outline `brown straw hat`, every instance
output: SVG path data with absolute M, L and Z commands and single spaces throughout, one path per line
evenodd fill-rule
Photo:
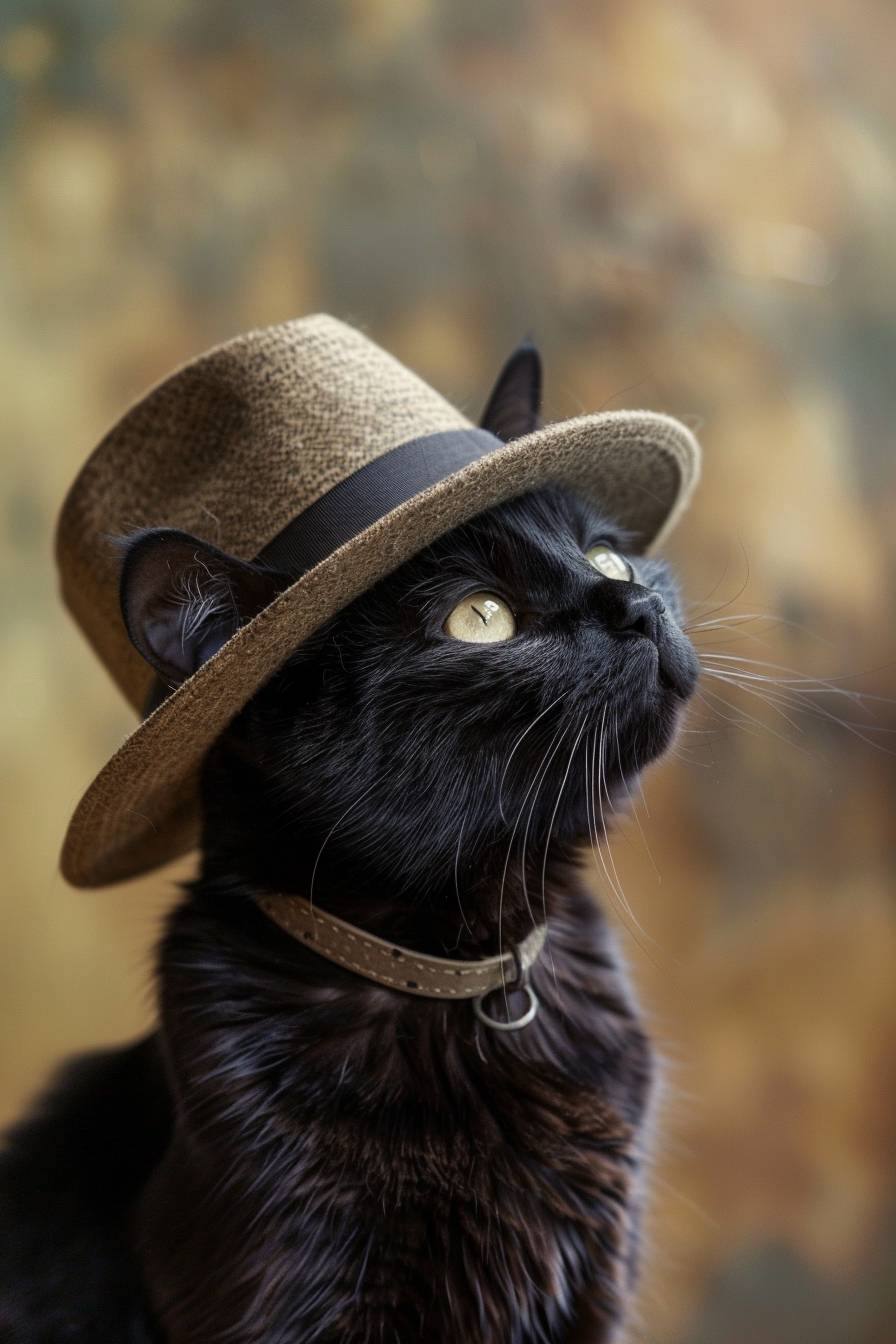
M 298 577 L 144 718 L 90 785 L 71 819 L 61 856 L 62 873 L 75 886 L 100 886 L 135 876 L 189 851 L 198 841 L 198 767 L 218 734 L 299 644 L 348 603 L 440 535 L 498 502 L 548 483 L 565 484 L 597 499 L 646 549 L 669 531 L 687 502 L 699 470 L 699 448 L 689 429 L 670 417 L 647 412 L 605 412 L 554 423 L 507 443 L 479 428 L 366 336 L 330 317 L 320 314 L 240 336 L 187 363 L 141 398 L 108 433 L 75 479 L 61 510 L 56 541 L 63 599 L 98 655 L 138 714 L 144 711 L 156 677 L 128 638 L 119 603 L 120 550 L 111 538 L 145 526 L 179 528 L 243 560 L 266 559 Z

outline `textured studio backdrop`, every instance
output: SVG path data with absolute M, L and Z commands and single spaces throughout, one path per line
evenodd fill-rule
M 653 0 L 326 0 L 185 6 L 166 0 L 5 0 L 0 16 L 3 437 L 2 744 L 2 929 L 0 943 L 0 1113 L 7 1121 L 65 1052 L 134 1035 L 151 1021 L 150 945 L 177 878 L 191 865 L 94 894 L 67 889 L 55 866 L 73 803 L 132 725 L 131 715 L 60 606 L 51 534 L 63 492 L 99 436 L 130 400 L 183 359 L 244 329 L 322 308 L 355 323 L 473 413 L 505 352 L 530 329 L 546 353 L 549 414 L 638 405 L 671 411 L 699 429 L 707 462 L 701 492 L 669 551 L 683 574 L 695 622 L 750 618 L 697 633 L 702 651 L 776 663 L 794 671 L 717 660 L 712 667 L 785 677 L 829 677 L 867 702 L 808 683 L 707 680 L 676 757 L 650 775 L 638 826 L 623 822 L 612 845 L 620 883 L 643 931 L 620 911 L 630 961 L 668 1068 L 637 1337 L 660 1344 L 889 1344 L 896 1319 L 896 912 L 893 901 L 896 650 L 892 625 L 896 523 L 896 131 L 896 13 L 885 1 Z

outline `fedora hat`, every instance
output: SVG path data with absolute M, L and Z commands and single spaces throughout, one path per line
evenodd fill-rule
M 546 484 L 563 484 L 595 499 L 633 536 L 636 549 L 652 548 L 678 519 L 697 479 L 700 452 L 691 431 L 670 416 L 650 412 L 616 411 L 584 415 L 524 432 L 492 404 L 481 429 L 364 334 L 327 315 L 315 315 L 242 335 L 188 362 L 148 392 L 113 426 L 86 462 L 63 500 L 55 545 L 63 600 L 105 667 L 142 720 L 97 775 L 77 805 L 63 844 L 60 869 L 74 886 L 100 886 L 136 876 L 192 849 L 198 838 L 198 777 L 203 757 L 228 723 L 301 642 L 342 608 L 436 538 L 493 505 Z M 288 581 L 173 689 L 162 687 L 128 631 L 120 597 L 122 535 L 151 528 L 161 550 L 186 533 L 242 561 L 259 561 L 288 575 Z M 511 379 L 528 360 L 531 388 L 538 382 L 537 358 L 530 348 L 504 370 Z

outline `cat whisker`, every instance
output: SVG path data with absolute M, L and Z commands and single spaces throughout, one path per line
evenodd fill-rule
M 609 841 L 609 828 L 605 825 L 601 794 L 606 800 L 607 807 L 610 812 L 615 811 L 609 792 L 607 784 L 607 770 L 606 766 L 607 754 L 607 736 L 604 723 L 602 724 L 600 741 L 598 753 L 598 799 L 601 809 L 601 816 L 604 836 L 607 843 L 608 855 L 617 883 L 621 887 L 613 858 Z
M 700 760 L 691 754 L 686 753 L 679 747 L 674 747 L 669 750 L 669 755 L 681 761 L 689 766 L 693 766 L 701 768 L 712 768 L 712 762 Z
M 706 697 L 735 710 L 737 718 L 733 718 L 716 709 L 717 715 L 748 732 L 744 719 L 760 733 L 767 732 L 781 742 L 811 758 L 817 758 L 816 754 L 803 747 L 771 726 L 742 708 L 733 706 L 723 697 L 705 687 L 700 698 L 706 703 Z M 798 732 L 802 732 L 798 725 L 794 725 Z M 718 680 L 724 681 L 727 679 L 719 677 Z M 713 677 L 713 673 L 706 673 Z
M 711 651 L 719 647 L 724 648 L 732 642 L 747 640 L 761 647 L 767 647 L 767 623 L 775 622 L 777 618 L 756 613 L 742 620 L 735 616 L 682 627 L 683 631 L 691 640 L 698 652 L 708 648 Z M 712 643 L 707 645 L 706 641 L 719 636 L 724 638 L 725 644 Z M 759 624 L 759 628 L 748 628 Z
M 825 706 L 811 697 L 835 693 L 824 687 L 790 685 L 786 682 L 760 674 L 743 671 L 725 666 L 712 665 L 703 667 L 704 674 L 740 687 L 746 691 L 752 690 L 770 703 L 774 701 L 788 705 L 798 711 L 822 717 L 828 717 L 844 726 L 855 721 L 836 716 Z M 866 727 L 870 730 L 885 731 L 888 730 L 863 723 L 854 726 Z M 855 701 L 849 696 L 851 702 L 870 713 L 863 701 Z M 760 688 L 766 692 L 762 697 Z
M 767 679 L 751 674 L 719 669 L 704 668 L 706 675 L 735 688 L 764 702 L 799 732 L 803 731 L 787 711 L 804 714 L 832 724 L 845 730 L 867 745 L 891 755 L 890 749 L 869 735 L 870 733 L 889 734 L 895 730 L 880 725 L 858 724 L 851 720 L 836 714 L 814 700 L 804 701 L 799 700 L 799 694 L 820 694 L 822 690 L 805 691 L 801 688 L 776 689 L 778 683 L 773 679 Z M 761 691 L 753 683 L 758 682 L 762 687 Z
M 598 730 L 602 732 L 606 711 L 606 705 L 604 705 L 599 726 L 595 725 L 591 738 L 590 765 L 590 776 L 589 772 L 589 754 L 586 750 L 585 765 L 586 809 L 588 818 L 589 836 L 595 861 L 602 869 L 607 882 L 614 895 L 617 894 L 605 860 L 600 849 L 600 835 L 598 831 L 594 799 L 595 791 L 595 757 L 597 748 Z
M 626 774 L 621 770 L 621 760 L 622 760 L 618 728 L 618 715 L 614 714 L 614 731 L 616 746 L 617 760 L 620 764 L 620 773 L 630 806 L 630 813 L 636 824 L 649 859 L 659 881 L 663 881 L 647 839 L 638 814 L 637 809 Z
M 516 834 L 526 804 L 533 789 L 538 788 L 567 732 L 569 724 L 561 724 L 557 730 L 524 797 L 510 836 L 499 888 L 498 907 L 498 946 L 503 947 L 502 927 L 503 915 L 503 901 L 507 874 Z M 505 1008 L 508 1012 L 506 983 L 502 972 L 502 988 L 505 1000 Z M 534 917 L 530 908 L 529 912 L 534 924 Z
M 690 635 L 707 631 L 711 632 L 720 631 L 736 631 L 745 626 L 757 624 L 761 622 L 775 623 L 780 619 L 764 613 L 755 612 L 733 614 L 727 617 L 717 617 L 710 620 L 698 622 L 688 622 L 682 626 L 683 631 Z
M 704 655 L 705 659 L 717 663 L 734 663 L 742 676 L 764 681 L 773 685 L 805 694 L 818 695 L 828 693 L 848 698 L 861 707 L 866 709 L 868 701 L 889 704 L 896 704 L 893 698 L 868 693 L 842 686 L 841 682 L 868 673 L 859 673 L 828 679 L 806 676 L 789 667 L 766 660 L 745 658 L 739 655 L 712 652 Z M 790 674 L 786 676 L 770 675 L 766 672 L 755 672 L 755 667 Z
M 504 815 L 502 797 L 504 783 L 511 763 L 517 750 L 527 735 L 544 716 L 568 694 L 569 690 L 564 690 L 543 710 L 536 716 L 517 739 L 507 759 L 499 782 L 497 803 L 500 819 L 506 824 L 507 819 Z
M 701 606 L 705 606 L 713 598 L 715 594 L 724 583 L 727 578 L 730 566 L 730 562 L 726 558 L 721 575 L 712 586 L 703 599 L 692 601 L 687 604 L 688 609 L 694 609 Z
M 704 668 L 705 674 L 713 679 L 739 688 L 746 694 L 752 695 L 775 710 L 795 731 L 802 733 L 803 729 L 780 705 L 771 694 L 764 694 L 750 687 L 745 685 L 731 674 L 710 669 Z
M 526 854 L 529 831 L 540 791 L 541 784 L 547 772 L 546 768 L 540 778 L 533 794 L 529 808 L 522 838 L 520 860 L 520 875 L 524 900 L 534 928 L 535 926 L 535 917 L 529 899 L 526 872 Z
M 646 937 L 650 937 L 642 927 L 625 895 L 613 854 L 603 810 L 601 795 L 602 790 L 609 810 L 614 811 L 607 783 L 606 758 L 607 741 L 604 722 L 602 720 L 600 742 L 598 753 L 598 802 L 601 814 L 601 824 L 609 861 L 621 903 L 640 933 Z
M 620 916 L 634 940 L 648 958 L 655 963 L 655 959 L 643 940 L 650 937 L 642 930 L 622 891 L 617 889 L 602 853 L 597 824 L 597 816 L 594 804 L 596 781 L 595 759 L 597 754 L 599 727 L 602 735 L 606 712 L 605 706 L 600 725 L 594 726 L 590 754 L 586 748 L 584 767 L 585 771 L 586 813 L 590 845 L 596 863 L 603 872 L 607 885 L 609 897 L 618 908 Z M 589 753 L 590 757 L 590 778 L 589 773 Z
M 546 833 L 541 874 L 542 907 L 545 923 L 547 920 L 546 895 L 546 873 L 550 843 L 554 825 L 564 790 L 572 767 L 575 754 L 587 726 L 587 716 L 583 715 L 582 723 L 571 749 L 566 769 L 559 787 L 553 810 Z
M 633 756 L 635 764 L 635 776 L 642 804 L 644 808 L 645 814 L 649 820 L 651 815 L 649 809 L 643 784 L 642 772 L 639 760 L 637 754 L 633 752 Z
M 713 697 L 734 710 L 734 715 L 724 714 L 709 700 L 704 692 L 697 690 L 695 696 L 703 705 L 707 711 L 716 717 L 739 728 L 750 735 L 757 737 L 764 726 L 757 721 L 753 727 L 742 717 L 736 707 L 718 696 Z
M 458 842 L 455 853 L 454 872 L 454 884 L 456 897 L 463 927 L 472 937 L 472 931 L 464 913 L 459 884 L 459 861 L 464 831 L 469 811 L 469 807 L 462 817 L 459 831 Z M 459 929 L 457 941 L 454 945 L 455 951 L 460 942 L 461 933 Z
M 315 880 L 320 860 L 326 846 L 341 823 L 373 790 L 376 786 L 377 781 L 375 779 L 368 788 L 361 793 L 337 819 L 325 836 L 315 859 L 310 878 L 308 900 L 313 908 L 313 897 Z
M 754 612 L 735 613 L 713 619 L 686 623 L 682 628 L 686 634 L 720 631 L 738 630 L 744 626 L 763 621 L 769 625 L 784 626 L 807 636 L 820 643 L 835 647 L 832 641 L 826 638 L 805 624 L 770 612 Z M 762 642 L 763 633 L 743 630 L 743 637 Z
M 712 608 L 703 615 L 712 616 L 717 612 L 725 610 L 742 597 L 750 582 L 751 574 L 748 553 L 741 542 L 741 548 L 746 568 L 745 578 L 741 586 L 731 599 Z M 688 605 L 691 610 L 695 609 L 706 604 L 721 585 L 727 575 L 727 563 L 722 577 L 710 591 L 706 599 Z
M 780 619 L 768 613 L 756 612 L 746 612 L 744 613 L 735 613 L 726 617 L 718 617 L 697 622 L 688 622 L 681 627 L 687 633 L 708 629 L 726 629 L 763 620 L 775 621 Z

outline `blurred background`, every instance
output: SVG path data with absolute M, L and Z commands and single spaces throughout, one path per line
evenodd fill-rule
M 890 1344 L 896 1336 L 896 914 L 894 907 L 894 666 L 896 335 L 896 12 L 886 0 L 675 0 L 300 0 L 189 6 L 166 0 L 3 0 L 0 39 L 3 420 L 2 761 L 3 894 L 0 935 L 0 1120 L 9 1120 L 66 1052 L 131 1037 L 152 1021 L 151 948 L 161 918 L 189 862 L 127 887 L 87 893 L 66 888 L 55 863 L 74 802 L 134 722 L 58 601 L 51 532 L 63 492 L 96 441 L 128 402 L 183 359 L 242 330 L 322 308 L 356 323 L 475 414 L 503 357 L 525 331 L 535 331 L 547 358 L 549 415 L 640 405 L 675 413 L 699 430 L 707 459 L 702 489 L 672 545 L 709 675 L 677 755 L 649 775 L 640 825 L 623 824 L 612 846 L 622 885 L 644 931 L 621 932 L 667 1068 L 649 1223 L 650 1250 L 633 1338 L 661 1344 Z

